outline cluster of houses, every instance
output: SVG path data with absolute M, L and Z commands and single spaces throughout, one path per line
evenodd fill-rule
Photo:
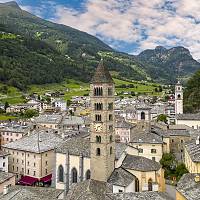
M 200 124 L 200 114 L 183 114 L 183 89 L 179 81 L 176 86 L 174 99 L 170 98 L 169 102 L 158 102 L 151 104 L 149 99 L 115 99 L 115 90 L 113 81 L 107 69 L 101 61 L 91 82 L 90 97 L 73 97 L 71 105 L 68 109 L 72 112 L 67 112 L 67 106 L 62 101 L 54 102 L 54 106 L 60 108 L 60 112 L 42 113 L 28 121 L 4 122 L 0 123 L 0 199 L 54 199 L 76 200 L 80 199 L 109 200 L 127 199 L 134 200 L 168 200 L 172 199 L 181 200 L 195 200 L 200 199 L 200 134 L 199 130 Z M 176 186 L 176 194 L 173 199 L 170 194 L 166 192 L 166 182 L 160 161 L 165 153 L 173 153 L 178 163 L 184 163 L 189 172 L 182 177 Z M 168 116 L 168 123 L 160 122 L 156 120 L 161 113 Z M 35 105 L 34 109 L 42 109 L 41 102 L 31 101 L 26 104 Z

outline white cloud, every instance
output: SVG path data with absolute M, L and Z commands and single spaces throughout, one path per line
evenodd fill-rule
M 55 7 L 56 11 L 54 21 L 76 28 L 94 35 L 97 35 L 108 40 L 115 41 L 114 43 L 121 41 L 132 44 L 137 43 L 140 50 L 148 48 L 153 48 L 157 45 L 164 45 L 168 47 L 172 46 L 181 45 L 189 48 L 195 58 L 200 58 L 200 25 L 197 23 L 200 19 L 200 4 L 199 0 L 175 0 L 100 0 L 102 1 L 94 0 L 86 0 L 83 6 L 84 9 L 81 11 L 59 5 Z M 111 43 L 111 45 L 115 45 Z

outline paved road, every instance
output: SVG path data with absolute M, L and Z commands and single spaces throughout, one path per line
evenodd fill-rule
M 168 185 L 166 183 L 166 192 L 169 196 L 170 198 L 171 196 L 172 200 L 176 200 L 176 190 L 174 186 Z

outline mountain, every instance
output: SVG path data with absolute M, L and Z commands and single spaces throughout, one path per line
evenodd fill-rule
M 30 84 L 39 84 L 59 82 L 67 78 L 77 79 L 83 81 L 88 82 L 91 78 L 97 65 L 102 57 L 105 64 L 109 69 L 114 77 L 122 79 L 147 80 L 158 81 L 164 83 L 171 83 L 175 82 L 176 76 L 177 66 L 181 66 L 180 75 L 186 78 L 197 69 L 200 69 L 200 64 L 195 61 L 187 50 L 182 47 L 173 48 L 168 50 L 162 47 L 158 47 L 154 50 L 147 50 L 136 56 L 130 55 L 125 53 L 117 52 L 97 38 L 86 33 L 67 26 L 47 21 L 31 14 L 21 9 L 16 2 L 10 2 L 6 3 L 0 3 L 0 81 L 17 87 L 23 90 Z
M 177 76 L 180 76 L 183 80 L 187 79 L 200 68 L 200 63 L 195 60 L 194 60 L 189 51 L 189 50 L 183 47 L 176 47 L 168 49 L 165 48 L 161 46 L 159 46 L 154 49 L 149 49 L 142 52 L 137 56 L 138 60 L 148 67 L 145 68 L 151 77 L 159 82 L 166 82 L 166 80 L 169 80 L 169 83 L 174 83 L 174 80 L 175 82 Z
M 188 113 L 194 112 L 192 113 L 199 112 L 200 110 L 200 77 L 200 70 L 199 70 L 190 78 L 186 85 L 186 87 L 184 93 L 184 112 L 190 112 Z

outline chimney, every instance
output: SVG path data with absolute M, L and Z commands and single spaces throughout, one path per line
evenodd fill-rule
M 198 136 L 196 140 L 196 145 L 199 145 L 200 143 L 200 137 Z
M 200 176 L 198 175 L 196 175 L 194 179 L 196 183 L 200 182 Z
M 4 195 L 8 194 L 8 186 L 6 184 L 3 188 L 3 195 Z

